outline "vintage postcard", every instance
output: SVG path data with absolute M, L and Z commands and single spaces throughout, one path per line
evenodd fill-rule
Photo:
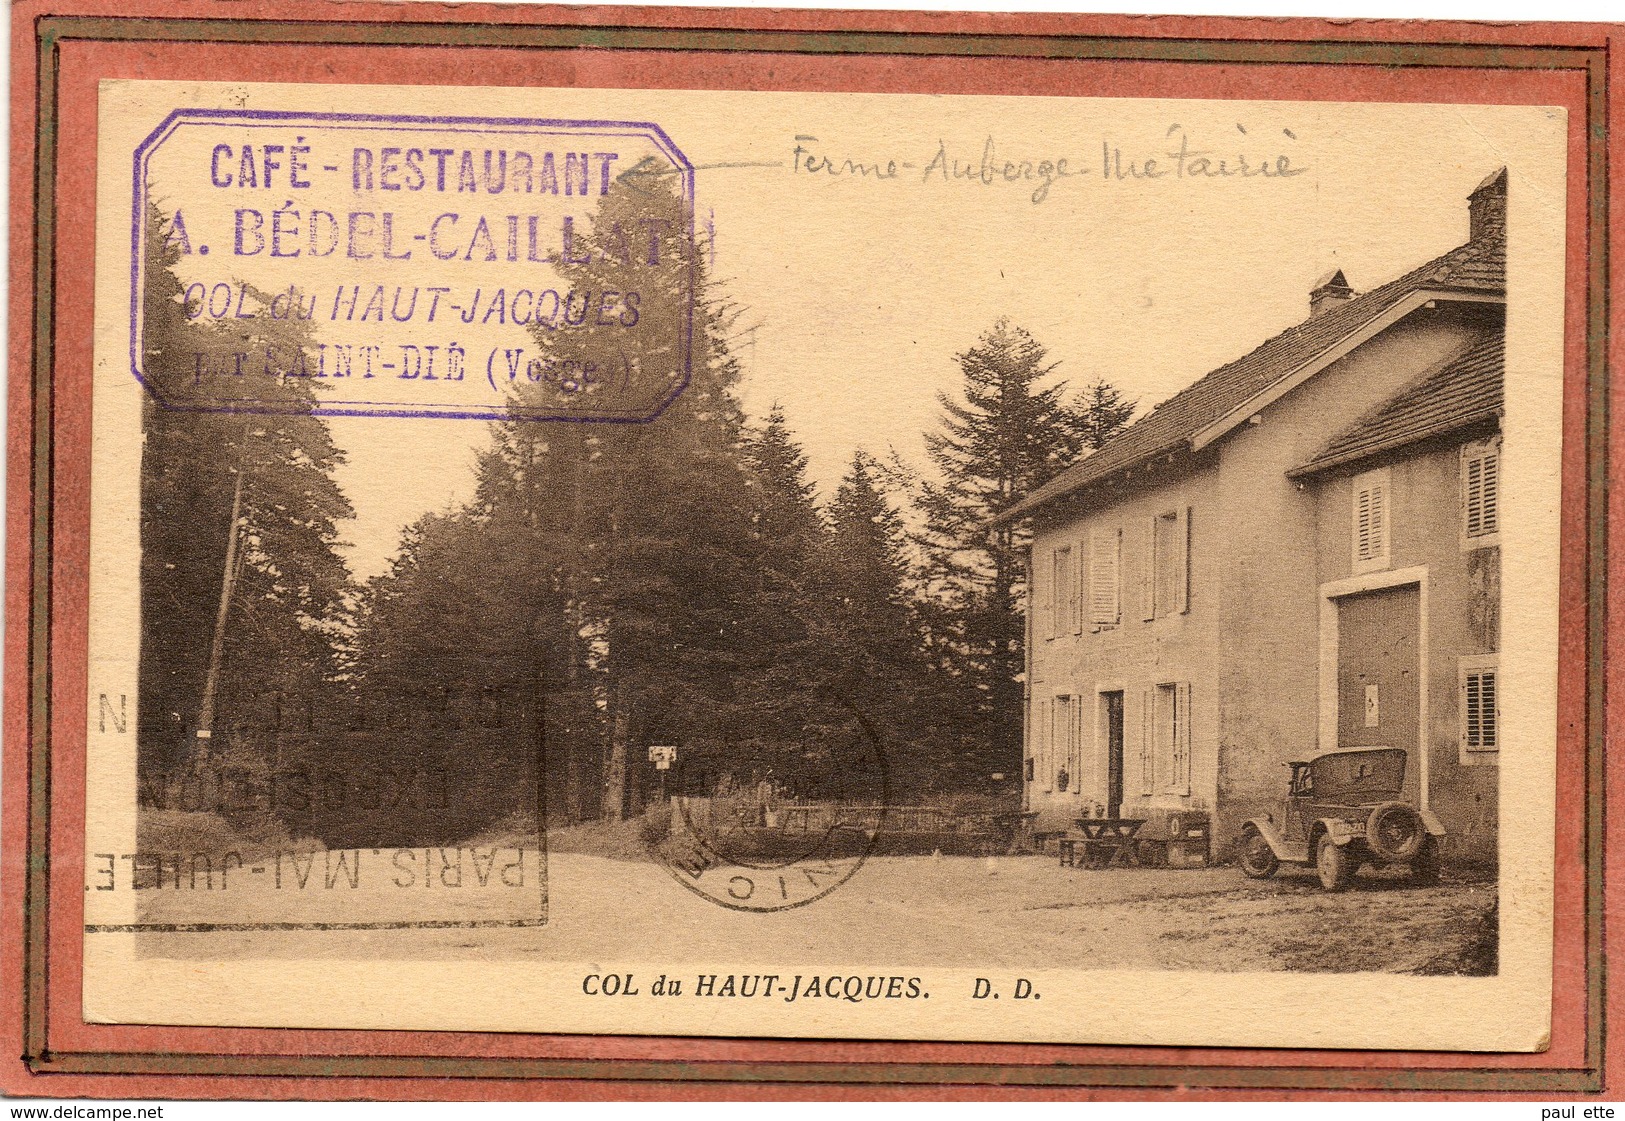
M 1558 876 L 1584 819 L 1586 612 L 1588 372 L 1586 105 L 1544 89 L 1417 79 L 1391 91 L 1271 82 L 1196 85 L 1073 59 L 1019 86 L 916 61 L 893 83 L 858 57 L 843 78 L 759 80 L 713 68 L 673 82 L 588 49 L 529 72 L 518 54 L 328 71 L 267 45 L 263 65 L 79 68 L 63 86 L 88 124 L 54 150 L 57 298 L 84 308 L 56 331 L 57 392 L 75 394 L 57 550 L 74 549 L 75 703 L 51 711 L 51 939 L 75 964 L 49 1007 L 84 1030 L 389 1029 L 432 1056 L 437 1033 L 1497 1053 L 1533 1061 L 1554 1047 L 1554 986 L 1582 943 Z

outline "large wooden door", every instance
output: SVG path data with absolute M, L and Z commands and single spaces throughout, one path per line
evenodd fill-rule
M 1338 747 L 1386 746 L 1407 750 L 1406 787 L 1414 790 L 1421 762 L 1418 757 L 1420 684 L 1419 641 L 1419 586 L 1411 584 L 1344 597 L 1338 600 Z

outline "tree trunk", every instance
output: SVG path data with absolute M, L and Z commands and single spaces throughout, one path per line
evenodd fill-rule
M 561 729 L 564 747 L 562 760 L 565 786 L 560 824 L 578 825 L 583 818 L 584 798 L 582 775 L 582 752 L 574 717 L 575 707 L 574 694 L 566 697 L 566 711 L 571 714 L 565 727 Z
M 209 756 L 215 713 L 215 705 L 227 622 L 237 577 L 239 533 L 245 466 L 240 464 L 235 477 L 221 591 L 196 726 L 193 762 L 200 762 Z
M 546 697 L 548 685 L 545 666 L 539 665 L 535 670 L 533 679 L 534 689 L 535 785 L 535 807 L 537 842 L 539 847 L 545 848 L 546 835 L 549 825 L 547 784 L 550 768 L 548 756 L 547 711 Z
M 628 747 L 631 724 L 632 690 L 624 680 L 616 683 L 614 690 L 612 724 L 608 757 L 605 770 L 604 783 L 603 817 L 610 821 L 621 821 L 625 817 Z

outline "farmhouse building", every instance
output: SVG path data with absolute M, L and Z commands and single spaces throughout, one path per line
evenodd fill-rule
M 1499 738 L 1496 699 L 1500 572 L 1498 483 L 1504 372 L 1506 174 L 1503 169 L 1472 192 L 1466 244 L 1378 288 L 1356 295 L 1341 271 L 1324 278 L 1310 294 L 1308 318 L 1189 386 L 1021 501 L 1006 517 L 1031 520 L 1025 723 L 1025 800 L 1049 828 L 1082 815 L 1152 819 L 1178 809 L 1209 815 L 1216 858 L 1228 859 L 1243 820 L 1279 807 L 1288 774 L 1284 764 L 1338 748 L 1382 745 L 1408 749 L 1405 795 L 1431 808 L 1447 828 L 1446 857 L 1494 859 Z

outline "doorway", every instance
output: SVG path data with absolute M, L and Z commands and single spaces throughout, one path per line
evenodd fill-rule
M 1102 693 L 1107 755 L 1106 778 L 1106 817 L 1115 819 L 1120 817 L 1124 790 L 1124 694 L 1121 690 Z
M 1383 746 L 1406 749 L 1409 759 L 1405 788 L 1414 789 L 1423 763 L 1417 756 L 1420 733 L 1420 665 L 1419 661 L 1420 591 L 1415 583 L 1340 597 L 1337 602 L 1337 747 L 1344 748 Z

